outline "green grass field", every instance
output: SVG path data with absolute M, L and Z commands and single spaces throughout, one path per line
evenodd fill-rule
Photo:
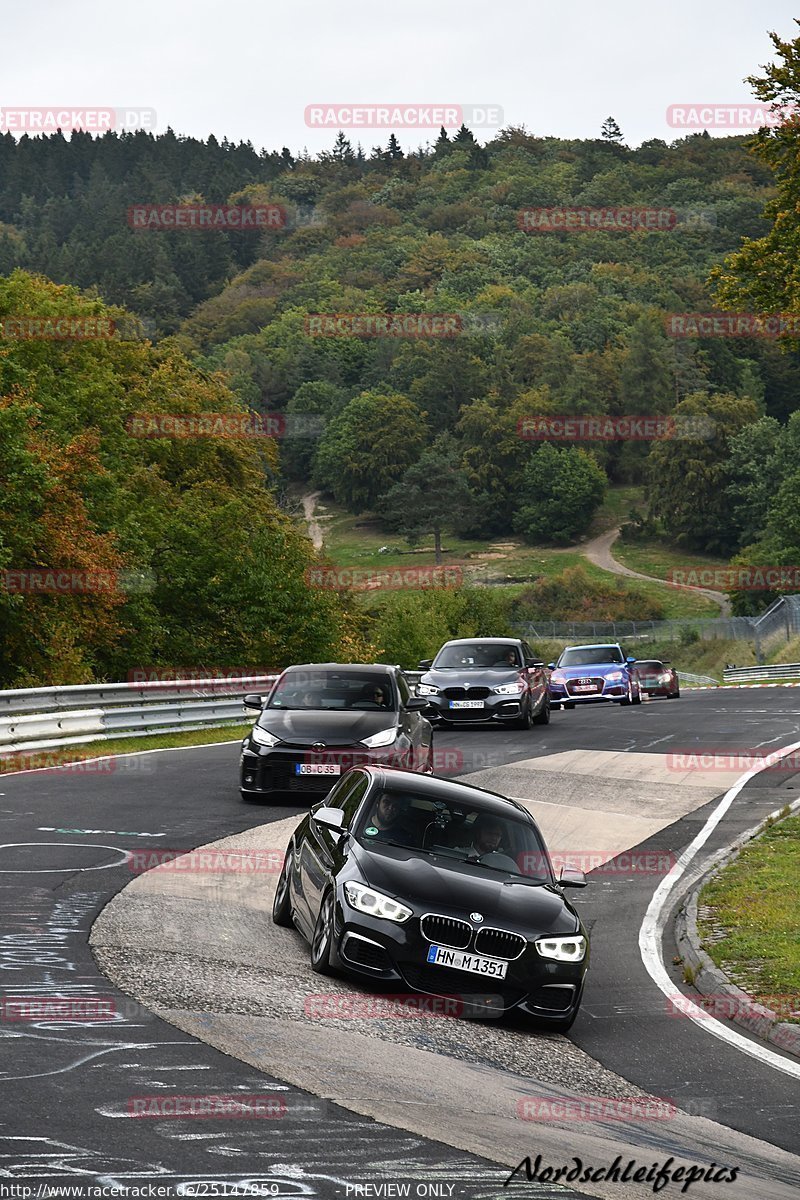
M 590 577 L 607 581 L 608 573 L 588 562 L 578 548 L 561 549 L 545 546 L 527 545 L 514 535 L 489 541 L 471 540 L 449 535 L 443 538 L 444 563 L 461 565 L 466 581 L 475 584 L 512 585 L 559 574 L 567 568 L 581 565 Z M 431 565 L 435 562 L 432 538 L 425 538 L 417 547 L 411 547 L 398 535 L 390 533 L 376 520 L 366 515 L 355 516 L 326 501 L 317 505 L 317 515 L 323 530 L 326 553 L 336 566 L 360 568 L 364 570 Z M 662 605 L 665 618 L 715 617 L 720 613 L 717 605 L 688 591 L 681 591 L 646 582 L 621 579 L 622 586 L 639 590 Z M 610 488 L 604 504 L 595 516 L 589 536 L 594 536 L 616 526 L 640 496 L 640 489 L 632 487 Z
M 704 948 L 718 967 L 758 1001 L 776 1009 L 781 1017 L 800 1023 L 800 909 L 796 901 L 800 892 L 800 817 L 794 816 L 777 822 L 746 846 L 737 857 L 703 888 L 698 902 L 708 911 L 699 917 L 699 926 Z
M 612 550 L 615 559 L 630 569 L 665 580 L 673 570 L 682 570 L 723 568 L 728 565 L 727 560 L 707 555 L 694 554 L 662 542 L 630 543 L 617 539 Z

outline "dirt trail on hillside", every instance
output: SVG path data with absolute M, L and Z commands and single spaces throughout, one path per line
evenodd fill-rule
M 662 579 L 639 573 L 630 569 L 612 557 L 611 548 L 620 533 L 619 527 L 605 532 L 579 547 L 581 553 L 595 565 L 614 574 L 657 583 L 667 587 L 679 587 Z M 697 587 L 692 587 L 684 590 L 691 590 L 719 605 L 721 617 L 730 615 L 730 603 L 726 595 L 714 590 Z
M 318 519 L 315 514 L 316 504 L 321 493 L 318 491 L 305 495 L 302 499 L 304 517 L 307 524 L 309 536 L 315 549 L 320 550 L 323 546 L 323 537 L 322 528 Z

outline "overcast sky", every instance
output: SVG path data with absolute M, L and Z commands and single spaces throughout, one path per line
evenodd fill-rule
M 613 114 L 631 146 L 653 136 L 673 140 L 684 131 L 667 123 L 667 107 L 678 104 L 728 105 L 753 100 L 744 78 L 773 57 L 768 30 L 790 39 L 800 32 L 792 19 L 794 6 L 784 0 L 715 0 L 648 3 L 644 0 L 427 0 L 299 0 L 138 0 L 134 3 L 85 0 L 74 6 L 59 0 L 34 0 L 27 6 L 0 0 L 3 52 L 0 107 L 107 106 L 156 109 L 158 132 L 170 125 L 177 133 L 252 141 L 256 148 L 329 149 L 337 128 L 309 128 L 304 114 L 308 105 L 492 105 L 502 110 L 501 124 L 522 124 L 538 135 L 597 137 L 604 118 Z M 353 144 L 386 144 L 388 130 L 348 129 Z M 403 128 L 395 132 L 405 148 L 429 141 L 427 132 Z M 482 141 L 494 135 L 494 127 L 475 131 Z M 740 130 L 713 127 L 710 132 L 722 135 Z

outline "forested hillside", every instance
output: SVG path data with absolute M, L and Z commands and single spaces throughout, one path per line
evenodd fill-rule
M 141 318 L 138 336 L 91 344 L 5 340 L 0 347 L 3 514 L 0 518 L 0 566 L 71 559 L 146 573 L 155 590 L 88 603 L 57 597 L 36 607 L 0 592 L 11 635 L 3 645 L 0 683 L 99 677 L 121 671 L 121 662 L 215 654 L 217 661 L 290 660 L 291 625 L 300 610 L 311 641 L 294 652 L 335 653 L 366 646 L 367 627 L 340 593 L 309 593 L 301 578 L 313 555 L 285 510 L 285 483 L 318 487 L 352 513 L 371 513 L 405 535 L 457 532 L 478 538 L 513 533 L 533 543 L 569 544 L 585 532 L 609 483 L 645 484 L 650 503 L 640 522 L 645 535 L 745 562 L 796 563 L 800 373 L 796 338 L 674 336 L 670 316 L 719 309 L 791 311 L 795 268 L 774 243 L 776 225 L 796 204 L 797 128 L 755 139 L 695 136 L 628 149 L 618 138 L 566 142 L 509 127 L 484 147 L 463 129 L 408 155 L 395 142 L 365 151 L 340 134 L 330 152 L 313 158 L 167 133 L 0 139 L 0 317 L 86 313 Z M 275 443 L 130 438 L 126 423 L 138 412 L 248 412 L 286 414 L 285 435 Z M 658 416 L 707 421 L 702 435 L 661 440 L 530 440 L 524 422 L 545 416 Z M 133 229 L 128 211 L 137 204 L 280 205 L 286 222 L 270 231 Z M 667 214 L 654 226 L 544 230 L 540 210 L 570 208 Z M 293 581 L 266 638 L 259 613 L 280 590 L 278 561 Z M 180 619 L 188 595 L 199 611 L 190 623 Z M 793 84 L 772 79 L 762 85 L 774 93 Z

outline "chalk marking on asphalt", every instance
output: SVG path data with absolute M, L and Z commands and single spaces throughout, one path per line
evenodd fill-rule
M 31 868 L 0 868 L 0 873 L 30 874 L 45 873 L 60 873 L 67 872 L 72 873 L 114 868 L 129 862 L 129 852 L 119 847 L 89 843 L 80 844 L 80 849 L 99 848 L 114 851 L 122 856 L 115 862 L 93 866 L 81 867 L 67 866 L 43 869 Z M 60 846 L 75 849 L 75 843 L 53 842 L 30 842 L 26 843 L 14 843 L 0 844 L 0 850 L 14 848 L 29 847 Z
M 747 782 L 774 763 L 765 762 L 748 769 L 725 794 L 699 833 L 681 854 L 673 867 L 657 888 L 651 900 L 640 929 L 639 946 L 643 963 L 650 976 L 668 1000 L 675 995 L 676 985 L 667 973 L 661 954 L 661 938 L 666 921 L 665 910 L 670 894 L 692 860 L 727 812 Z M 760 1062 L 800 1080 L 800 1062 L 793 1062 L 736 1032 L 687 998 L 684 1014 L 698 1026 Z M 796 742 L 772 754 L 782 757 L 800 749 L 800 742 Z

